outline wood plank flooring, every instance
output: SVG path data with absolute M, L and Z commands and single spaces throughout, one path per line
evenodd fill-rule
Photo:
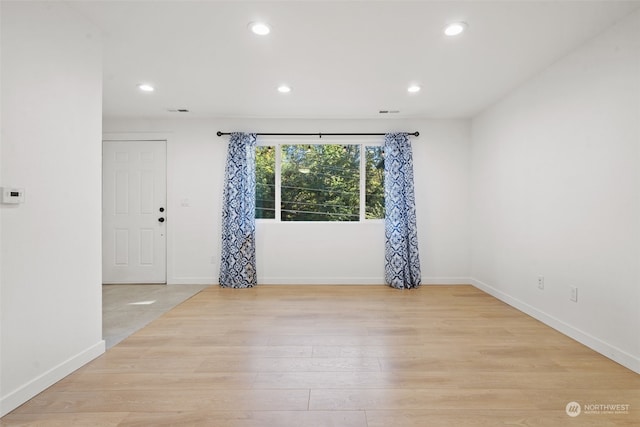
M 338 427 L 488 426 L 640 426 L 640 376 L 471 286 L 426 286 L 405 292 L 382 286 L 261 286 L 252 289 L 238 290 L 210 287 L 194 296 L 0 420 L 0 425 L 77 426 Z M 606 413 L 590 405 L 630 405 L 621 413 Z M 564 407 L 574 400 L 582 405 L 581 415 L 569 417 Z

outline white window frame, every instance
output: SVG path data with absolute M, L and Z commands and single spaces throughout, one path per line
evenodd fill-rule
M 258 222 L 299 223 L 303 223 L 350 224 L 356 224 L 382 222 L 385 219 L 366 219 L 366 147 L 375 146 L 384 146 L 384 142 L 378 138 L 373 137 L 365 138 L 339 138 L 329 137 L 325 140 L 313 140 L 282 136 L 274 137 L 265 136 L 260 138 L 257 142 L 257 146 L 270 146 L 274 147 L 275 153 L 275 218 L 259 218 L 255 220 Z M 281 181 L 282 145 L 358 145 L 360 152 L 360 168 L 359 221 L 281 221 Z

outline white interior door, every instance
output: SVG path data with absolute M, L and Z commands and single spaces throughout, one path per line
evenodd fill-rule
M 103 141 L 103 283 L 166 283 L 166 141 Z

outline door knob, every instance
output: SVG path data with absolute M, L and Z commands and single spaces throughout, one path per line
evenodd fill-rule
M 159 209 L 159 213 L 160 211 L 161 213 L 165 211 L 164 207 L 160 207 Z
M 158 217 L 158 221 L 161 223 L 162 223 L 166 220 L 165 219 L 164 217 L 160 217 L 159 219 Z

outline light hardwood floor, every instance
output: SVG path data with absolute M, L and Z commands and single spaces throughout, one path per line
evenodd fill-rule
M 80 426 L 133 426 L 294 427 L 531 426 L 640 426 L 640 376 L 471 286 L 425 286 L 408 292 L 381 286 L 261 286 L 244 290 L 207 288 L 3 418 L 2 425 Z M 586 413 L 589 405 L 629 405 L 626 414 Z M 582 405 L 582 414 L 569 418 L 564 407 L 574 400 Z

